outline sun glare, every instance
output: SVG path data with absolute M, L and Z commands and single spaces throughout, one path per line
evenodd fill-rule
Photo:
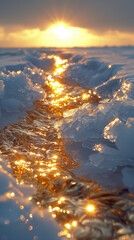
M 51 47 L 69 47 L 86 46 L 90 46 L 88 45 L 92 43 L 93 35 L 88 33 L 87 29 L 82 28 L 78 27 L 75 27 L 63 21 L 57 21 L 49 24 L 47 29 L 46 30 L 34 29 L 31 30 L 25 29 L 22 31 L 18 32 L 14 32 L 10 34 L 10 37 L 14 43 L 14 46 L 17 47 L 19 42 L 19 46 L 23 46 L 25 45 L 28 47 L 36 46 L 38 47 L 42 46 Z M 62 69 L 57 70 L 60 72 L 61 70 Z
M 52 32 L 56 35 L 61 39 L 65 39 L 71 37 L 72 33 L 72 31 L 71 26 L 70 28 L 67 24 L 63 23 L 59 23 L 51 27 Z
M 89 43 L 89 38 L 87 30 L 82 28 L 72 26 L 65 22 L 61 21 L 57 22 L 54 22 L 56 23 L 49 25 L 47 30 L 45 32 L 44 37 L 44 41 L 49 42 L 49 46 L 62 47 L 69 47 L 78 46 L 82 46 L 86 44 L 88 45 Z

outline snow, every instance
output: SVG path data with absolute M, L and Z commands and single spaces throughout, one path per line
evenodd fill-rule
M 36 193 L 36 189 L 32 185 L 28 184 L 18 184 L 14 177 L 13 177 L 11 169 L 5 159 L 1 155 L 0 160 L 0 238 L 5 239 L 14 240 L 27 238 L 30 239 L 39 240 L 37 239 L 43 240 L 45 235 L 46 240 L 52 239 L 53 240 L 59 239 L 57 236 L 59 230 L 60 230 L 52 220 L 49 214 L 45 211 L 40 211 L 37 207 L 33 205 L 29 197 Z M 32 226 L 32 230 L 30 232 L 30 226 Z M 30 214 L 32 214 L 32 218 L 29 217 Z M 28 221 L 25 220 L 28 219 Z
M 5 56 L 2 50 L 2 57 L 0 61 L 0 129 L 7 125 L 17 121 L 20 116 L 24 116 L 27 110 L 32 109 L 35 100 L 45 98 L 45 92 L 43 88 L 45 84 L 45 70 L 52 70 L 54 66 L 54 58 L 50 59 L 45 55 L 41 58 L 39 53 L 34 54 L 32 51 L 27 51 L 13 50 L 15 51 L 9 49 L 8 52 L 5 49 Z
M 128 118 L 127 122 L 124 124 L 122 113 L 125 112 L 125 106 L 122 110 L 122 104 L 119 105 L 115 102 L 114 104 L 108 103 L 103 103 L 99 105 L 94 109 L 90 104 L 86 105 L 84 109 L 78 109 L 76 113 L 74 114 L 73 119 L 71 117 L 64 121 L 61 127 L 61 131 L 64 138 L 68 138 L 76 142 L 81 142 L 84 150 L 84 148 L 89 148 L 93 153 L 89 153 L 88 160 L 88 167 L 90 172 L 93 166 L 100 170 L 103 179 L 103 174 L 113 171 L 114 173 L 120 167 L 124 167 L 128 165 L 134 167 L 134 153 L 133 149 L 134 135 L 134 128 L 133 124 L 134 118 Z M 128 116 L 133 114 L 131 107 L 129 112 L 128 110 L 127 114 Z M 94 169 L 94 175 L 93 180 L 96 180 L 96 172 Z M 116 110 L 119 110 L 119 113 L 117 114 Z M 82 156 L 81 161 L 82 163 Z
M 125 167 L 122 171 L 123 177 L 123 181 L 125 185 L 126 186 L 130 188 L 131 189 L 132 188 L 133 190 L 134 184 L 133 178 L 134 174 L 134 169 L 129 167 Z
M 86 103 L 76 109 L 63 112 L 64 120 L 57 124 L 63 137 L 75 143 L 80 143 L 82 147 L 80 160 L 84 169 L 84 163 L 86 166 L 86 171 L 81 171 L 81 175 L 88 176 L 92 170 L 91 179 L 97 180 L 101 183 L 104 175 L 109 173 L 109 175 L 118 172 L 121 177 L 119 187 L 124 187 L 125 183 L 123 170 L 131 166 L 133 169 L 134 155 L 133 147 L 134 137 L 134 126 L 133 122 L 134 116 L 134 72 L 133 68 L 134 64 L 134 48 L 125 48 L 99 48 L 79 49 L 79 48 L 67 50 L 47 49 L 1 49 L 0 52 L 1 57 L 0 64 L 0 128 L 12 123 L 18 121 L 20 116 L 25 116 L 27 110 L 32 109 L 35 100 L 45 98 L 46 94 L 43 88 L 46 80 L 46 75 L 53 71 L 54 67 L 54 54 L 59 55 L 60 57 L 68 59 L 68 68 L 60 75 L 65 82 L 71 84 L 78 84 L 85 88 L 91 88 L 96 91 L 101 95 L 102 99 L 98 105 L 94 104 Z M 89 155 L 88 153 L 84 162 L 83 159 L 85 149 L 89 150 Z M 101 179 L 98 179 L 98 170 L 101 174 Z M 111 186 L 113 184 L 111 179 Z M 127 182 L 127 187 L 129 187 Z
M 100 48 L 58 50 L 54 49 L 0 49 L 0 129 L 9 124 L 19 121 L 19 117 L 26 115 L 27 110 L 32 109 L 36 100 L 45 98 L 46 94 L 43 87 L 45 84 L 46 76 L 54 70 L 54 59 L 52 55 L 56 54 L 64 58 L 68 59 L 68 68 L 61 74 L 60 78 L 66 83 L 74 85 L 74 91 L 77 84 L 82 87 L 96 91 L 101 95 L 101 100 L 99 104 L 86 103 L 77 108 L 63 112 L 63 120 L 55 124 L 65 141 L 65 146 L 67 151 L 73 159 L 82 165 L 74 172 L 80 176 L 97 181 L 105 189 L 128 188 L 131 193 L 134 193 L 134 95 L 134 48 Z M 45 229 L 43 228 L 45 219 L 41 220 L 37 215 L 31 222 L 35 230 L 37 225 L 41 226 L 39 232 L 30 232 L 24 222 L 20 221 L 21 210 L 16 203 L 15 199 L 25 206 L 24 214 L 27 216 L 31 210 L 32 206 L 28 199 L 29 194 L 33 194 L 34 189 L 29 186 L 19 186 L 13 177 L 10 169 L 1 157 L 0 166 L 0 206 L 1 210 L 0 219 L 0 228 L 1 236 L 8 236 L 8 239 L 22 239 L 26 234 L 29 239 L 38 240 L 33 236 L 37 236 L 42 239 L 43 233 L 47 232 L 49 236 L 44 239 L 56 239 L 58 229 L 52 223 L 49 225 L 45 221 Z M 7 199 L 7 192 L 15 192 L 15 198 Z M 10 237 L 11 233 L 16 226 L 18 230 L 14 238 Z M 6 226 L 7 215 L 11 224 Z M 20 236 L 18 232 L 24 230 L 24 235 Z M 53 231 L 51 233 L 51 224 L 52 224 Z M 12 212 L 8 211 L 12 208 Z
M 133 146 L 134 138 L 134 103 L 133 99 L 134 93 L 134 72 L 133 68 L 134 64 L 134 60 L 132 56 L 134 53 L 134 48 L 118 48 L 112 49 L 108 48 L 106 49 L 86 49 L 86 54 L 81 57 L 84 50 L 78 50 L 82 54 L 78 56 L 78 51 L 74 50 L 75 55 L 72 59 L 72 61 L 63 76 L 67 82 L 75 84 L 77 83 L 86 88 L 92 88 L 98 92 L 102 96 L 102 100 L 98 105 L 87 103 L 77 109 L 66 111 L 63 113 L 64 119 L 59 127 L 62 135 L 64 138 L 71 142 L 68 148 L 68 143 L 66 144 L 66 148 L 72 158 L 80 163 L 81 167 L 77 169 L 76 173 L 79 175 L 99 182 L 103 188 L 109 189 L 109 185 L 112 188 L 122 188 L 127 187 L 130 192 L 134 193 L 133 183 L 134 181 L 134 176 L 133 172 L 134 168 L 134 150 Z
M 101 62 L 91 58 L 92 59 L 82 59 L 80 62 L 72 64 L 69 66 L 64 75 L 66 81 L 72 83 L 78 83 L 82 86 L 88 88 L 94 88 L 104 83 L 110 78 L 115 75 L 120 68 L 119 66 L 114 66 L 114 65 L 110 68 L 108 67 L 109 65 L 103 62 Z
M 72 110 L 68 113 L 70 114 L 64 113 L 65 118 L 60 128 L 63 137 L 81 143 L 83 148 L 83 154 L 79 160 L 82 165 L 86 164 L 86 171 L 84 170 L 80 174 L 83 176 L 89 175 L 93 180 L 97 180 L 101 183 L 104 175 L 113 172 L 118 172 L 122 173 L 122 169 L 130 165 L 134 170 L 134 150 L 133 146 L 134 140 L 134 109 L 132 103 L 130 105 L 130 101 L 124 103 L 115 101 L 111 103 L 103 100 L 98 106 L 94 106 L 90 104 L 86 104 L 73 112 Z M 86 163 L 84 161 L 84 153 L 86 147 L 91 150 L 88 155 L 86 159 Z M 130 191 L 133 192 L 133 189 L 131 189 L 131 185 L 126 185 L 124 179 L 122 183 L 119 187 L 123 187 L 123 185 L 130 187 Z M 106 182 L 111 185 L 115 184 L 115 180 L 110 177 L 110 183 Z M 98 179 L 98 169 L 101 174 L 100 179 Z M 134 183 L 134 174 L 131 178 Z

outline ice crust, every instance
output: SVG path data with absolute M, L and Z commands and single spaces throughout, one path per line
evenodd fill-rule
M 117 69 L 118 71 L 120 68 L 120 66 L 113 65 L 111 68 L 108 68 L 108 64 L 97 60 L 93 58 L 94 59 L 87 58 L 83 58 L 81 59 L 78 55 L 77 58 L 73 58 L 72 64 L 68 67 L 64 75 L 65 80 L 68 82 L 72 83 L 72 82 L 77 84 L 77 83 L 84 87 L 89 88 L 94 88 L 104 83 L 117 73 Z M 80 62 L 79 60 L 80 58 Z M 75 64 L 74 62 L 75 60 Z
M 133 145 L 134 141 L 134 54 L 134 48 L 127 48 L 102 48 L 98 49 L 94 48 L 84 49 L 56 50 L 58 49 L 1 49 L 0 52 L 1 59 L 0 60 L 0 128 L 17 121 L 19 116 L 23 116 L 28 109 L 32 109 L 34 101 L 45 97 L 45 93 L 43 87 L 45 85 L 46 75 L 53 71 L 54 65 L 54 57 L 48 58 L 48 55 L 57 55 L 67 59 L 69 64 L 65 72 L 61 75 L 61 79 L 65 82 L 70 84 L 79 85 L 85 88 L 92 89 L 100 94 L 102 98 L 99 104 L 86 103 L 76 109 L 63 112 L 64 120 L 56 125 L 59 126 L 62 136 L 69 141 L 69 147 L 66 146 L 67 150 L 74 160 L 81 162 L 81 168 L 77 169 L 77 174 L 98 181 L 104 187 L 126 187 L 132 192 L 134 192 L 134 149 Z M 75 151 L 73 148 L 75 145 Z
M 111 61 L 107 53 L 104 58 L 103 53 L 99 52 L 98 60 L 96 60 L 96 54 L 97 50 L 91 51 L 93 57 L 85 59 L 85 57 L 81 58 L 76 56 L 72 61 L 72 65 L 67 70 L 64 74 L 66 81 L 74 84 L 78 83 L 82 86 L 96 90 L 102 97 L 102 101 L 98 104 L 92 104 L 88 103 L 77 109 L 64 112 L 64 119 L 60 128 L 63 137 L 69 141 L 69 148 L 67 143 L 66 148 L 74 160 L 80 162 L 81 166 L 76 172 L 81 176 L 86 177 L 97 181 L 105 188 L 128 188 L 130 192 L 134 193 L 134 146 L 133 148 L 134 140 L 134 72 L 131 67 L 134 66 L 134 60 L 128 61 L 129 55 L 130 54 L 134 53 L 134 48 L 130 53 L 128 49 L 122 49 L 122 52 L 118 49 L 116 53 L 117 58 L 111 57 Z M 108 65 L 107 60 L 114 63 Z M 90 51 L 88 53 L 89 56 Z
M 45 98 L 46 95 L 43 87 L 45 84 L 45 70 L 49 71 L 50 70 L 52 71 L 54 64 L 54 59 L 48 59 L 45 54 L 41 59 L 41 55 L 38 52 L 22 50 L 23 51 L 17 50 L 9 50 L 8 53 L 6 51 L 2 53 L 2 58 L 0 61 L 0 129 L 9 124 L 17 121 L 19 116 L 23 116 L 27 110 L 32 109 L 35 100 Z
M 128 180 L 127 182 L 126 180 L 130 166 L 134 171 L 134 146 L 133 148 L 134 140 L 134 110 L 133 103 L 129 101 L 124 103 L 117 101 L 110 102 L 104 101 L 97 106 L 89 104 L 86 104 L 77 110 L 72 116 L 67 117 L 67 112 L 65 115 L 66 117 L 63 122 L 61 128 L 62 136 L 71 140 L 74 142 L 81 143 L 83 150 L 83 157 L 82 154 L 79 160 L 81 164 L 86 166 L 81 174 L 84 175 L 92 177 L 93 180 L 98 180 L 98 170 L 101 175 L 99 181 L 99 182 L 103 182 L 103 176 L 106 174 L 110 176 L 112 172 L 120 172 L 123 178 L 123 182 L 119 187 L 127 186 L 132 192 L 132 184 L 134 188 L 134 175 L 131 174 L 132 181 L 130 185 Z M 85 161 L 81 161 L 84 159 L 84 152 L 86 148 L 91 150 Z M 110 178 L 110 183 L 106 182 L 112 186 L 114 179 Z M 79 149 L 76 150 L 79 152 Z

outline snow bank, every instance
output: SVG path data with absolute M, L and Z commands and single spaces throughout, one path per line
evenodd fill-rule
M 134 67 L 134 61 L 131 57 L 131 62 L 127 60 L 132 52 L 125 54 L 125 50 L 117 52 L 118 57 L 113 59 L 111 55 L 111 62 L 115 61 L 115 64 L 109 64 L 110 60 L 110 56 L 104 56 L 101 52 L 101 56 L 93 58 L 97 51 L 95 49 L 90 59 L 86 57 L 81 58 L 79 54 L 72 58 L 72 63 L 63 75 L 68 83 L 79 84 L 87 88 L 93 88 L 101 95 L 103 100 L 98 105 L 87 103 L 77 109 L 71 110 L 64 112 L 64 119 L 60 127 L 61 134 L 66 139 L 66 149 L 75 161 L 79 161 L 81 163 L 81 167 L 77 171 L 78 175 L 97 181 L 105 188 L 113 187 L 114 188 L 127 188 L 134 193 L 134 150 L 133 146 L 134 140 L 134 74 L 133 65 Z
M 64 112 L 64 117 L 60 129 L 62 136 L 70 141 L 70 149 L 67 149 L 74 159 L 80 161 L 82 165 L 79 174 L 97 181 L 105 187 L 113 186 L 116 187 L 126 187 L 133 191 L 134 187 L 132 182 L 134 182 L 133 176 L 134 162 L 133 142 L 134 128 L 133 120 L 134 118 L 134 67 L 134 48 L 106 48 L 94 49 L 70 49 L 71 53 L 62 50 L 48 49 L 0 50 L 1 57 L 0 64 L 0 128 L 10 123 L 18 120 L 18 117 L 24 115 L 28 109 L 32 109 L 34 100 L 46 97 L 43 87 L 45 84 L 45 72 L 49 72 L 53 71 L 54 65 L 54 58 L 48 58 L 48 55 L 58 54 L 62 57 L 68 59 L 68 66 L 65 71 L 59 77 L 68 83 L 81 86 L 87 88 L 92 88 L 101 95 L 102 101 L 98 104 L 91 104 L 87 103 L 77 109 Z M 129 173 L 131 177 L 128 181 Z M 75 145 L 75 151 L 72 150 Z
M 49 240 L 50 239 L 54 240 L 58 240 L 57 234 L 60 229 L 57 226 L 52 220 L 49 214 L 45 211 L 41 210 L 32 204 L 31 199 L 32 195 L 36 193 L 36 189 L 32 185 L 28 184 L 18 184 L 17 180 L 13 177 L 11 169 L 4 158 L 0 156 L 0 239 L 18 240 L 18 239 L 22 240 L 25 238 L 39 240 L 37 239 L 43 240 L 45 235 L 45 239 Z
M 54 66 L 54 59 L 49 59 L 45 54 L 42 56 L 40 52 L 33 50 L 15 50 L 9 49 L 7 52 L 6 49 L 0 52 L 2 56 L 0 63 L 0 128 L 1 130 L 4 126 L 12 123 L 18 121 L 19 116 L 24 116 L 27 110 L 31 109 L 35 100 L 45 98 L 45 92 L 43 88 L 45 84 L 45 70 L 52 70 Z
M 22 112 L 24 112 L 29 109 L 33 106 L 33 102 L 37 99 L 40 99 L 45 97 L 45 93 L 42 87 L 45 83 L 44 77 L 40 75 L 41 71 L 36 68 L 31 69 L 27 70 L 27 68 L 24 68 L 24 71 L 10 72 L 7 73 L 9 74 L 6 74 L 2 72 L 0 75 L 0 117 L 1 115 L 0 122 L 0 128 L 4 127 L 3 126 L 3 122 L 5 121 L 7 125 L 7 117 L 9 118 L 10 114 L 14 115 L 17 114 L 17 116 L 21 116 Z
M 86 164 L 86 172 L 84 168 L 83 175 L 88 173 L 93 180 L 98 180 L 98 170 L 101 175 L 99 182 L 102 182 L 103 176 L 109 172 L 109 177 L 112 172 L 119 172 L 123 177 L 123 182 L 120 178 L 120 187 L 123 187 L 123 184 L 131 190 L 132 187 L 134 187 L 134 174 L 133 177 L 133 182 L 129 186 L 129 181 L 124 180 L 126 179 L 128 166 L 134 168 L 134 150 L 133 146 L 134 138 L 134 102 L 130 101 L 126 101 L 123 103 L 115 100 L 111 102 L 103 101 L 96 106 L 86 103 L 81 107 L 73 112 L 72 110 L 64 113 L 65 118 L 61 126 L 61 130 L 62 136 L 82 145 L 81 156 L 79 160 L 82 164 Z M 86 148 L 90 150 L 89 154 L 84 163 L 84 152 Z M 111 184 L 112 186 L 112 179 L 110 179 Z M 79 151 L 79 149 L 76 150 Z
M 29 214 L 26 212 L 32 207 L 31 202 L 29 199 L 29 197 L 33 195 L 36 191 L 34 188 L 27 184 L 25 185 L 18 185 L 15 179 L 12 174 L 12 172 L 9 165 L 7 164 L 6 160 L 2 158 L 2 155 L 0 158 L 0 180 L 1 184 L 0 191 L 0 207 L 1 211 L 0 218 L 0 223 L 6 224 L 5 223 L 6 220 L 8 220 L 8 222 L 18 221 L 16 220 L 20 219 L 20 215 L 22 214 L 22 210 L 20 209 L 20 205 L 24 205 L 25 207 L 23 214 L 25 215 Z M 9 211 L 9 209 L 12 209 L 12 211 Z M 16 203 L 17 200 L 17 205 Z
M 72 58 L 72 63 L 67 69 L 64 74 L 64 77 L 66 81 L 70 83 L 79 84 L 84 87 L 87 88 L 92 88 L 92 89 L 106 82 L 117 73 L 117 72 L 120 68 L 120 66 L 118 65 L 114 65 L 112 66 L 106 63 L 99 61 L 94 58 L 82 58 L 81 56 L 77 55 Z

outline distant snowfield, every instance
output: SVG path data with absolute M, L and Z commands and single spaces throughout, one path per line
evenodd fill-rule
M 76 174 L 98 182 L 104 189 L 127 188 L 130 192 L 134 193 L 134 101 L 134 48 L 125 48 L 108 48 L 70 49 L 64 50 L 50 49 L 0 49 L 0 129 L 9 124 L 17 122 L 21 116 L 26 116 L 26 111 L 34 107 L 34 100 L 46 98 L 46 94 L 43 88 L 46 80 L 46 74 L 53 71 L 54 65 L 54 58 L 48 58 L 49 55 L 57 54 L 63 58 L 67 58 L 69 65 L 65 72 L 61 75 L 65 82 L 71 84 L 78 84 L 85 88 L 91 88 L 99 93 L 102 98 L 101 102 L 97 104 L 86 103 L 77 109 L 63 112 L 64 118 L 58 126 L 61 133 L 65 141 L 66 149 L 73 159 L 81 164 L 81 167 L 77 169 Z M 0 182 L 2 183 L 0 189 L 0 205 L 4 206 L 0 215 L 0 232 L 7 228 L 8 221 L 3 217 L 7 215 L 4 211 L 8 211 L 9 221 L 13 222 L 8 229 L 10 235 L 12 230 L 16 225 L 15 220 L 20 218 L 21 212 L 20 208 L 16 209 L 13 199 L 6 199 L 6 193 L 10 191 L 16 193 L 21 204 L 26 205 L 25 209 L 32 207 L 23 192 L 26 189 L 19 188 L 15 181 L 10 173 L 10 169 L 6 165 L 1 157 L 0 166 Z M 51 232 L 51 228 L 49 233 L 51 237 L 47 238 L 43 238 L 42 229 L 40 239 L 56 239 L 57 229 Z M 27 235 L 29 239 L 37 240 L 36 235 L 39 236 L 35 230 L 34 235 Z M 18 229 L 24 229 L 26 225 L 18 222 Z M 39 220 L 36 219 L 30 224 L 36 227 Z M 21 239 L 18 232 L 12 240 Z M 9 211 L 15 207 L 13 214 Z M 30 186 L 26 186 L 27 189 L 33 190 Z M 26 227 L 26 234 L 32 234 L 27 231 Z

